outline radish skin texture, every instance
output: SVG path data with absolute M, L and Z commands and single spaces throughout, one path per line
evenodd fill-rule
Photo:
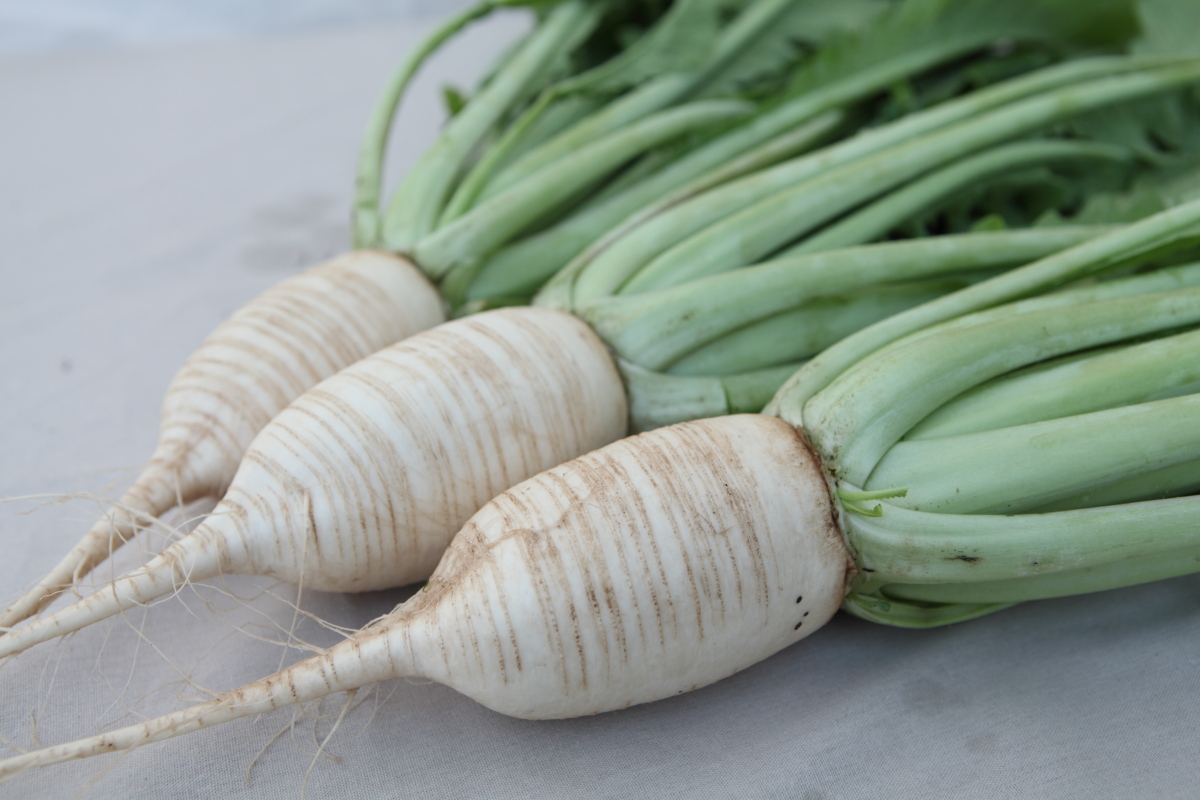
M 248 446 L 263 427 L 295 398 L 325 378 L 376 351 L 445 320 L 442 304 L 434 286 L 406 259 L 378 251 L 354 251 L 309 269 L 266 290 L 227 319 L 188 357 L 168 387 L 162 408 L 159 440 L 149 463 L 123 497 L 42 580 L 0 615 L 0 627 L 8 628 L 42 610 L 56 595 L 73 585 L 156 517 L 177 505 L 206 497 L 220 497 L 232 479 Z
M 501 713 L 531 719 L 565 718 L 608 711 L 679 694 L 720 680 L 802 639 L 830 619 L 842 601 L 851 560 L 843 542 L 822 465 L 796 429 L 778 419 L 759 415 L 739 415 L 679 424 L 620 441 L 531 478 L 491 500 L 461 529 L 425 589 L 374 625 L 315 657 L 203 704 L 130 727 L 0 761 L 0 779 L 30 768 L 132 747 L 394 677 L 424 677 L 446 684 Z
M 819 462 L 795 429 L 778 419 L 760 415 L 738 415 L 685 423 L 633 437 L 546 472 L 494 498 L 458 534 L 427 588 L 382 623 L 391 647 L 411 660 L 398 674 L 422 676 L 444 683 L 501 713 L 531 719 L 572 717 L 619 709 L 685 692 L 720 680 L 796 642 L 826 622 L 839 608 L 850 563 Z
M 322 591 L 364 591 L 409 584 L 429 577 L 453 536 L 480 507 L 501 491 L 548 468 L 620 438 L 626 431 L 627 411 L 623 384 L 606 347 L 583 322 L 565 312 L 513 307 L 454 321 L 404 340 L 349 367 L 305 393 L 268 424 L 251 445 L 225 497 L 201 526 L 144 566 L 55 614 L 15 629 L 0 640 L 0 658 L 174 591 L 180 585 L 228 573 L 263 575 Z

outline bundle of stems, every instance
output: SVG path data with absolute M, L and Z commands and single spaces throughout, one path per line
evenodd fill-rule
M 1200 263 L 1192 262 L 1079 284 L 1085 276 L 1145 265 L 1171 251 L 1194 254 L 1200 235 L 1200 201 L 1191 201 L 1089 242 L 889 319 L 841 342 L 794 374 L 767 409 L 803 429 L 825 464 L 857 569 L 842 607 L 853 614 L 891 625 L 922 627 L 960 621 L 1026 600 L 1095 591 L 1185 574 L 1200 570 L 1200 542 L 1195 525 L 1200 489 L 1200 368 Z M 1026 295 L 1070 283 L 1074 285 L 1025 299 Z
M 1130 2 L 1093 3 L 1084 15 L 1072 0 L 1024 0 L 1015 4 L 929 0 L 833 2 L 829 0 L 680 0 L 641 28 L 634 44 L 598 61 L 596 40 L 610 41 L 644 3 L 565 1 L 547 6 L 539 23 L 456 114 L 383 207 L 381 173 L 388 131 L 404 88 L 423 60 L 468 22 L 508 3 L 490 2 L 470 9 L 444 25 L 398 71 L 373 116 L 360 164 L 356 218 L 356 243 L 405 254 L 438 283 L 449 304 L 461 313 L 528 301 L 544 283 L 591 247 L 593 252 L 655 221 L 638 239 L 655 238 L 658 251 L 751 205 L 756 199 L 966 117 L 952 114 L 882 133 L 791 169 L 783 167 L 816 146 L 1037 66 L 1123 50 L 1138 32 Z M 1028 151 L 1011 157 L 1025 165 L 1086 157 L 1081 153 Z M 1062 77 L 1058 85 L 1135 69 L 1126 63 Z M 668 241 L 655 232 L 686 217 L 688 229 Z M 930 170 L 914 162 L 892 187 Z M 716 197 L 709 191 L 733 182 L 738 186 Z M 982 174 L 1003 168 L 994 163 L 973 167 Z

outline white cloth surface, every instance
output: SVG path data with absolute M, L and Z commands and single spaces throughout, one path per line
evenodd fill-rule
M 958 798 L 1192 798 L 1200 789 L 1200 577 L 1188 577 L 1132 589 L 1030 604 L 959 626 L 924 632 L 889 629 L 841 616 L 808 640 L 722 683 L 660 703 L 585 719 L 542 723 L 505 719 L 440 685 L 401 681 L 386 683 L 346 717 L 307 781 L 308 798 Z M 0 497 L 69 493 L 113 498 L 152 449 L 161 394 L 182 358 L 229 312 L 275 280 L 345 248 L 356 145 L 371 105 L 391 66 L 421 32 L 414 26 L 392 26 L 286 38 L 133 51 L 8 57 L 0 65 Z M 240 600 L 203 587 L 30 652 L 0 668 L 0 735 L 17 747 L 59 742 L 189 704 L 207 691 L 236 687 L 300 656 L 277 645 L 292 624 L 295 589 L 232 578 L 223 585 Z M 293 717 L 282 711 L 139 749 L 27 773 L 0 787 L 0 798 L 298 798 L 316 746 L 310 718 L 255 756 Z M 100 506 L 83 496 L 58 505 L 20 499 L 0 506 L 0 600 L 6 600 L 48 569 L 85 530 Z M 433 65 L 404 109 L 392 166 L 401 170 L 431 139 L 441 116 L 434 88 L 447 79 L 466 85 L 521 26 L 511 17 L 474 32 Z M 303 594 L 301 608 L 338 625 L 358 627 L 407 596 L 404 590 L 357 596 Z M 321 646 L 337 641 L 337 634 L 306 621 L 296 635 Z M 335 717 L 342 698 L 333 698 L 320 710 Z M 139 560 L 131 551 L 116 560 L 125 569 Z M 326 715 L 315 728 L 323 738 L 334 720 Z

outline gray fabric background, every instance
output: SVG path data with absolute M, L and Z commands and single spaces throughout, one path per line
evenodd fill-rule
M 345 247 L 355 147 L 369 108 L 391 65 L 420 32 L 416 27 L 380 27 L 158 49 L 10 56 L 0 64 L 0 497 L 83 494 L 56 505 L 30 499 L 0 505 L 0 598 L 8 598 L 50 566 L 85 529 L 100 507 L 91 497 L 114 496 L 153 447 L 160 397 L 176 366 L 219 320 L 263 287 Z M 1042 798 L 1197 797 L 1200 709 L 1200 578 L 1191 577 L 1121 591 L 1033 604 L 953 628 L 924 632 L 894 630 L 840 617 L 808 640 L 718 685 L 664 702 L 587 719 L 539 724 L 502 718 L 442 686 L 407 680 L 382 685 L 347 717 L 309 779 L 307 797 L 412 798 Z M 233 578 L 222 589 L 201 588 L 27 654 L 0 668 L 0 735 L 15 746 L 59 742 L 170 709 L 263 675 L 301 654 L 278 645 L 292 625 L 295 589 Z M 315 749 L 313 719 L 303 718 L 264 752 L 246 778 L 255 754 L 293 719 L 281 712 L 137 750 L 26 774 L 0 788 L 0 798 L 298 798 Z M 393 165 L 399 171 L 430 141 L 440 118 L 434 88 L 445 79 L 466 84 L 521 26 L 511 18 L 477 31 L 437 62 L 405 108 Z M 301 608 L 337 625 L 359 626 L 407 596 L 401 591 L 360 596 L 304 594 Z M 336 641 L 337 633 L 306 621 L 295 634 L 320 646 Z M 131 551 L 118 560 L 127 569 L 140 557 Z M 327 715 L 315 725 L 323 737 L 333 720 Z M 337 715 L 340 697 L 319 710 Z
M 465 6 L 471 0 L 0 0 L 0 53 L 6 53 L 171 43 L 302 31 L 369 23 L 386 23 L 439 17 Z

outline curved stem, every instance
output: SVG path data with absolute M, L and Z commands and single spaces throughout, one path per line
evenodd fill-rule
M 470 23 L 489 14 L 497 8 L 511 4 L 500 0 L 484 0 L 452 17 L 431 33 L 408 54 L 394 72 L 372 111 L 360 150 L 355 188 L 353 241 L 356 249 L 376 247 L 380 244 L 380 202 L 383 164 L 391 128 L 402 97 L 419 69 L 444 43 Z
M 862 571 L 856 582 L 863 584 L 961 584 L 1011 580 L 1028 576 L 1044 576 L 1049 582 L 1055 574 L 1094 568 L 1108 563 L 1118 567 L 1134 557 L 1200 547 L 1200 532 L 1194 522 L 1200 510 L 1200 497 L 1186 497 L 1041 514 L 1000 515 L 948 514 L 914 511 L 886 503 L 881 518 L 846 517 L 847 539 Z
M 911 488 L 908 497 L 894 500 L 893 505 L 937 513 L 1023 513 L 1033 508 L 1120 480 L 1200 458 L 1200 393 L 970 434 L 913 442 L 899 442 L 889 449 L 873 470 L 865 488 L 871 489 L 901 484 Z
M 958 584 L 889 584 L 880 590 L 884 595 L 919 602 L 954 603 L 1014 603 L 1115 589 L 1192 574 L 1200 572 L 1200 545 L 1167 551 L 1138 554 L 1121 561 L 1054 573 L 986 582 Z
M 438 227 L 444 226 L 461 216 L 474 205 L 487 184 L 504 163 L 530 138 L 538 125 L 551 117 L 549 113 L 557 96 L 551 88 L 543 91 L 530 107 L 523 112 L 516 122 L 504 130 L 498 142 L 487 150 L 471 168 L 454 192 L 438 220 Z M 560 114 L 577 113 L 582 107 L 585 115 L 599 103 L 599 99 L 586 96 L 573 96 L 574 108 L 565 104 L 558 106 Z
M 611 102 L 521 157 L 480 186 L 474 200 L 480 202 L 490 199 L 561 160 L 572 156 L 597 140 L 673 105 L 685 92 L 691 81 L 691 77 L 683 74 L 672 74 L 659 77 Z M 551 102 L 555 89 L 550 89 L 544 102 Z
M 564 41 L 572 42 L 587 34 L 599 20 L 600 7 L 582 0 L 564 0 L 552 8 L 543 21 L 527 39 L 517 53 L 444 129 L 441 135 L 412 168 L 396 191 L 383 222 L 383 241 L 387 248 L 396 252 L 409 252 L 418 240 L 432 230 L 461 171 L 464 162 L 490 128 L 538 78 L 552 58 L 562 50 Z
M 1200 382 L 1200 360 L 1193 357 L 1200 349 L 1200 331 L 1192 331 L 1051 364 L 1012 375 L 1006 375 L 966 392 L 932 413 L 906 434 L 905 441 L 910 442 L 979 432 L 1063 417 L 1159 399 Z M 1191 285 L 1200 285 L 1200 265 L 1186 269 L 1194 276 Z

